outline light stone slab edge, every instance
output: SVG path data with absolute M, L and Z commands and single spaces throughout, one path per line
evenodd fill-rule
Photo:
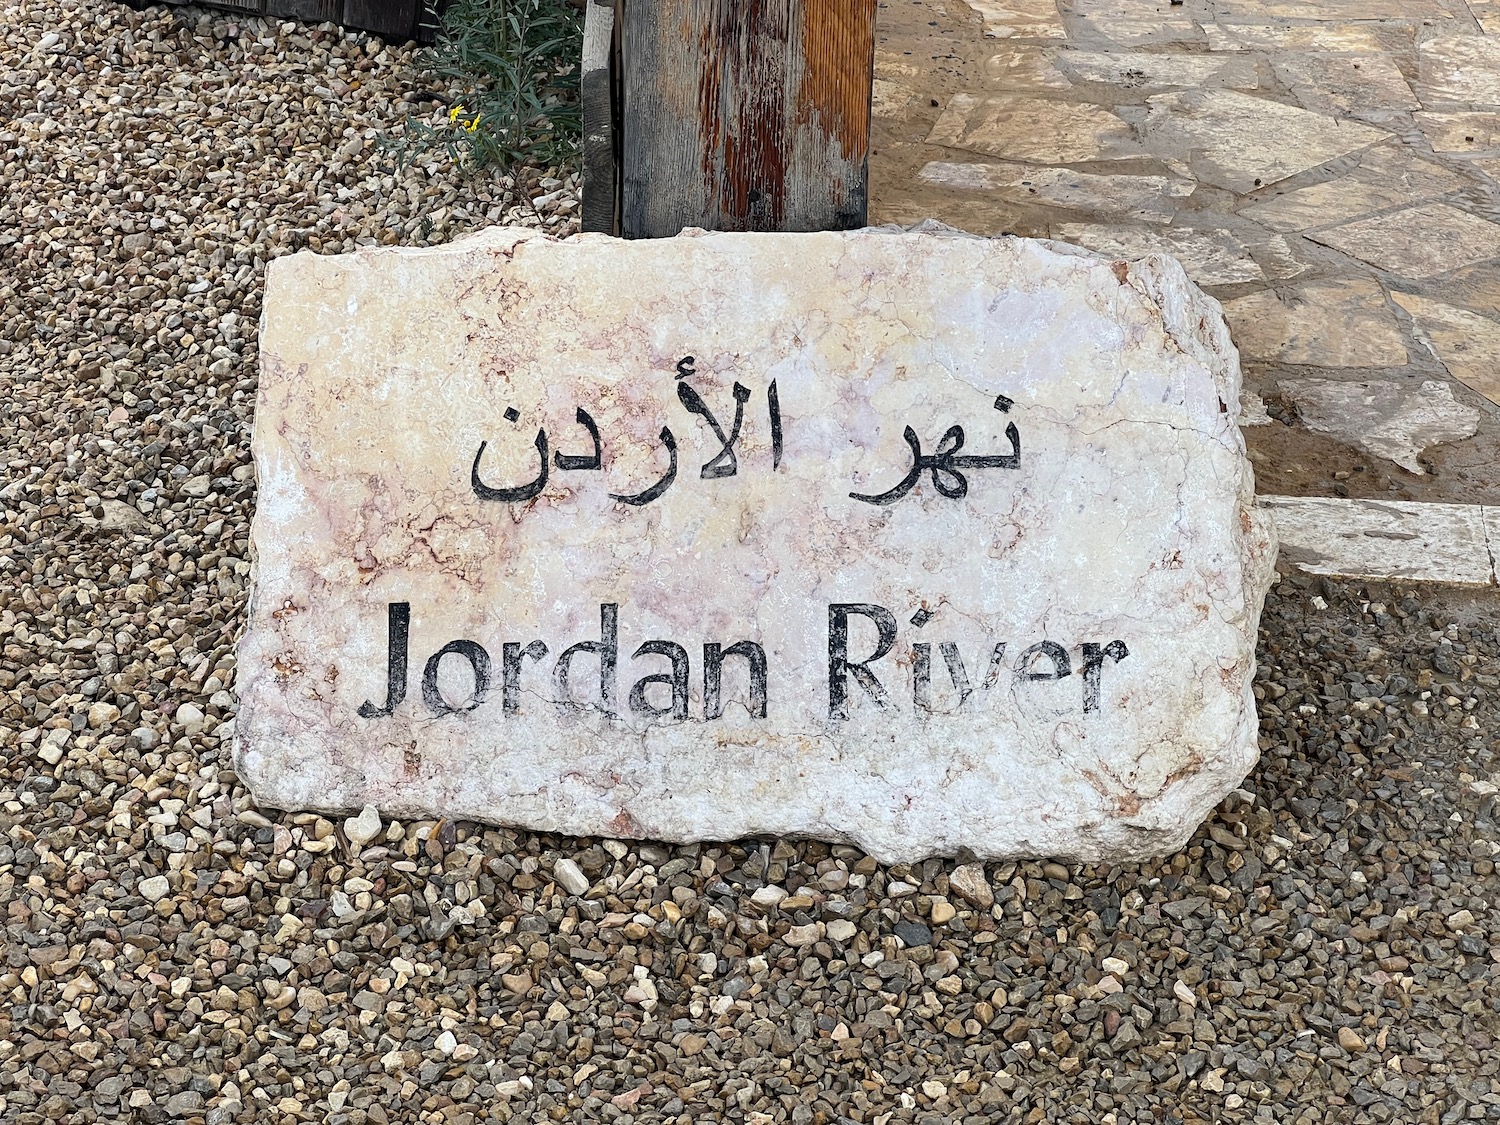
M 1474 505 L 1354 499 L 1261 496 L 1256 503 L 1275 522 L 1283 562 L 1306 572 L 1323 576 L 1485 587 L 1500 585 L 1495 553 L 1500 544 L 1500 510 Z

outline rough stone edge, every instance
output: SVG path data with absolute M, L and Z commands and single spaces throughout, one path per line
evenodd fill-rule
M 1230 620 L 1238 629 L 1251 656 L 1242 685 L 1241 725 L 1235 741 L 1223 748 L 1223 759 L 1169 785 L 1155 798 L 1145 803 L 1129 824 L 1143 833 L 1141 856 L 1161 856 L 1180 850 L 1228 793 L 1241 785 L 1260 758 L 1258 708 L 1253 692 L 1259 623 L 1274 574 L 1279 549 L 1273 522 L 1256 507 L 1254 474 L 1239 421 L 1242 385 L 1239 357 L 1220 303 L 1191 281 L 1180 261 L 1166 254 L 1124 260 L 1124 283 L 1133 285 L 1162 315 L 1164 336 L 1212 375 L 1217 385 L 1224 425 L 1221 439 L 1237 456 L 1241 471 L 1236 502 L 1238 554 L 1242 564 L 1240 608 Z M 1050 243 L 1051 247 L 1079 251 L 1069 244 Z M 1083 256 L 1113 260 L 1084 249 Z M 1187 810 L 1187 817 L 1172 816 L 1172 810 Z

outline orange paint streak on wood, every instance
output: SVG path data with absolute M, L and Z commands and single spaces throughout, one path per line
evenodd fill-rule
M 637 137 L 640 146 L 626 153 L 626 214 L 633 232 L 673 233 L 679 220 L 723 230 L 841 229 L 863 223 L 876 0 L 654 0 L 654 10 L 629 9 L 646 63 L 631 66 L 639 102 L 626 95 L 626 143 Z M 673 210 L 671 191 L 706 193 L 701 202 Z
M 763 219 L 775 230 L 784 217 L 786 157 L 788 151 L 785 66 L 792 29 L 792 9 L 799 0 L 714 0 L 704 6 L 700 45 L 705 64 L 700 77 L 699 125 L 704 138 L 703 169 L 707 183 L 718 183 L 718 206 L 724 216 L 749 219 L 759 202 L 764 201 Z
M 798 94 L 797 125 L 821 124 L 839 144 L 845 160 L 862 161 L 868 153 L 876 0 L 804 0 L 801 7 L 805 73 Z

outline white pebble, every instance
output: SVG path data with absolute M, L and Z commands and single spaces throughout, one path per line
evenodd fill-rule
M 788 897 L 787 892 L 779 886 L 772 884 L 760 888 L 752 894 L 752 902 L 759 906 L 768 908 L 775 906 Z
M 204 724 L 205 716 L 204 712 L 193 703 L 183 703 L 174 714 L 174 722 L 178 725 L 190 736 L 201 731 Z
M 156 875 L 144 879 L 140 881 L 137 888 L 142 895 L 150 901 L 155 903 L 170 893 L 170 883 L 165 875 Z
M 844 944 L 849 941 L 858 933 L 858 928 L 853 922 L 841 919 L 829 922 L 827 926 L 827 936 L 833 940 Z
M 344 823 L 345 835 L 356 848 L 361 848 L 379 835 L 381 828 L 381 821 L 377 808 L 372 805 L 366 805 L 357 817 L 346 819 Z
M 557 861 L 553 870 L 554 876 L 557 880 L 569 894 L 576 896 L 585 894 L 589 889 L 591 884 L 588 878 L 581 870 L 575 861 L 569 858 L 564 858 Z

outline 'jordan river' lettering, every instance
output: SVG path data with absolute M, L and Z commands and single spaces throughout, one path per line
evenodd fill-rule
M 694 711 L 692 658 L 686 645 L 665 639 L 642 640 L 630 659 L 659 668 L 637 679 L 623 700 L 619 691 L 619 605 L 600 604 L 600 637 L 556 649 L 543 639 L 501 642 L 500 705 L 506 715 L 521 715 L 524 695 L 533 706 L 590 707 L 614 719 L 624 711 L 649 720 L 722 720 L 727 702 L 739 702 L 752 718 L 769 718 L 768 658 L 762 644 L 747 640 L 702 643 L 700 707 Z M 882 681 L 877 664 L 907 665 L 911 706 L 922 713 L 947 713 L 986 698 L 999 683 L 1056 682 L 1077 674 L 1082 686 L 1078 702 L 1084 715 L 1099 712 L 1102 675 L 1107 664 L 1124 659 L 1130 652 L 1122 640 L 1080 643 L 1076 662 L 1068 647 L 1048 639 L 1019 648 L 1009 662 L 1010 641 L 997 640 L 979 653 L 971 669 L 955 641 L 936 642 L 947 673 L 947 708 L 934 701 L 931 641 L 911 641 L 909 660 L 895 661 L 899 628 L 889 608 L 871 604 L 828 605 L 827 687 L 828 717 L 841 720 L 851 718 L 851 683 L 880 711 L 897 706 L 892 684 Z M 471 639 L 452 639 L 422 663 L 421 696 L 428 714 L 436 718 L 475 710 L 492 700 L 497 679 L 491 650 Z M 410 671 L 411 605 L 402 601 L 388 605 L 384 704 L 362 703 L 357 712 L 364 719 L 388 718 L 406 701 Z M 867 618 L 879 632 L 873 651 L 857 660 L 849 655 L 849 618 Z M 438 682 L 446 660 L 464 666 L 466 673 L 459 698 L 452 698 Z M 574 661 L 581 656 L 595 663 L 598 681 L 590 680 L 587 699 L 576 690 Z M 732 657 L 743 666 L 743 692 L 726 697 L 725 664 Z M 551 698 L 546 695 L 546 671 L 539 667 L 528 674 L 542 683 L 522 687 L 526 663 L 541 665 L 554 651 L 558 653 L 550 675 Z M 927 610 L 917 610 L 910 622 L 917 629 L 931 619 Z

